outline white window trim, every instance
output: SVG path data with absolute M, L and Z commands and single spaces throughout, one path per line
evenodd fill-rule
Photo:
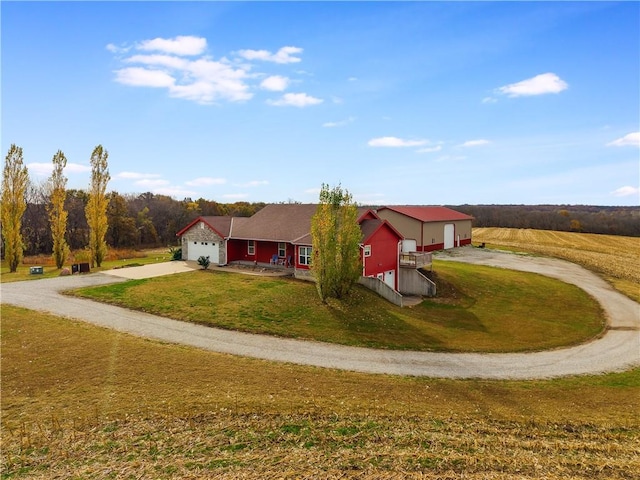
M 370 257 L 371 255 L 372 248 L 371 245 L 364 245 L 363 252 L 364 257 Z
M 286 243 L 284 242 L 279 242 L 278 245 L 278 257 L 282 258 L 286 257 Z
M 299 247 L 298 248 L 298 262 L 301 266 L 302 265 L 310 266 L 312 253 L 312 247 L 305 246 L 301 246 Z
M 250 255 L 255 255 L 255 241 L 253 240 L 248 240 L 247 249 L 247 254 Z

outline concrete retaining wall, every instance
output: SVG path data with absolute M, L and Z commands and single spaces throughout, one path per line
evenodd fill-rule
M 407 268 L 401 268 L 399 278 L 399 291 L 404 294 L 407 294 L 432 297 L 436 295 L 436 287 L 435 283 L 425 276 L 419 270 Z
M 360 277 L 359 283 L 369 289 L 374 291 L 379 295 L 392 303 L 401 307 L 403 306 L 402 298 L 403 298 L 401 294 L 394 290 L 381 280 L 377 278 L 373 277 Z

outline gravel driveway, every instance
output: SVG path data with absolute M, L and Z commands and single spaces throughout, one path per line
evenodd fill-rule
M 499 354 L 414 352 L 369 349 L 227 331 L 173 320 L 87 300 L 62 296 L 59 292 L 67 289 L 125 281 L 117 272 L 103 273 L 1 284 L 1 302 L 80 320 L 135 335 L 173 343 L 183 344 L 218 352 L 283 362 L 371 373 L 451 378 L 529 379 L 620 371 L 640 364 L 640 305 L 615 291 L 605 282 L 582 267 L 561 260 L 512 254 L 467 247 L 448 253 L 438 254 L 437 259 L 475 263 L 540 273 L 580 286 L 600 302 L 607 316 L 608 328 L 600 338 L 586 344 L 543 352 Z M 168 274 L 173 270 L 183 270 L 176 265 L 184 264 L 184 269 L 192 268 L 185 262 L 171 262 L 166 268 Z M 141 275 L 146 267 L 134 267 L 142 270 L 125 273 Z

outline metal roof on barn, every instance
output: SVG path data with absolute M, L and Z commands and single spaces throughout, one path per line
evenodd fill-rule
M 473 217 L 446 207 L 440 206 L 408 206 L 387 206 L 379 208 L 378 211 L 386 209 L 390 210 L 423 222 L 436 222 L 447 221 L 468 220 L 472 220 Z

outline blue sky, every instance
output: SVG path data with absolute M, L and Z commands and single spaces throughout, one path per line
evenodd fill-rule
M 4 156 L 13 142 L 22 148 L 32 179 L 43 182 L 51 172 L 51 159 L 59 148 L 67 155 L 69 188 L 89 187 L 89 157 L 99 143 L 109 151 L 110 190 L 126 193 L 146 192 L 219 201 L 316 202 L 321 183 L 341 184 L 362 204 L 540 204 L 639 205 L 640 170 L 640 4 L 636 2 L 406 2 L 0 2 L 2 35 L 2 147 Z

